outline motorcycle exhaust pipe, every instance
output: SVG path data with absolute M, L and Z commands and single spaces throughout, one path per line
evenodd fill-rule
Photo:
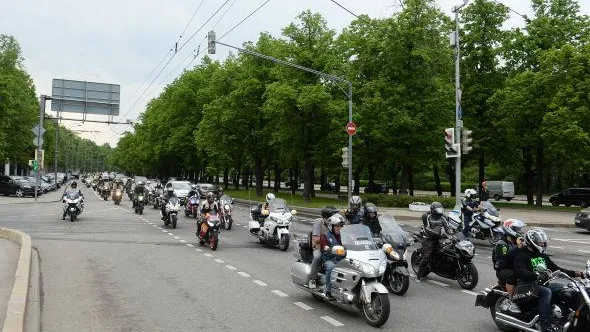
M 496 319 L 503 323 L 522 330 L 529 332 L 540 332 L 534 327 L 540 317 L 537 314 L 532 321 L 528 323 L 520 320 L 511 316 L 501 313 L 496 312 Z

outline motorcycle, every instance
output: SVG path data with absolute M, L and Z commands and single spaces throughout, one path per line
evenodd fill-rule
M 139 193 L 141 194 L 138 194 L 136 199 L 134 202 L 134 212 L 140 214 L 142 216 L 145 203 L 145 196 L 143 193 Z
M 219 204 L 222 212 L 220 216 L 221 224 L 222 227 L 227 230 L 231 230 L 233 222 L 232 215 L 232 208 L 233 200 L 227 195 L 222 195 L 219 200 Z
M 285 251 L 288 249 L 290 242 L 290 236 L 289 227 L 294 215 L 296 214 L 296 210 L 289 211 L 288 207 L 284 199 L 276 198 L 270 202 L 267 216 L 262 215 L 267 211 L 260 212 L 259 208 L 255 208 L 251 209 L 251 219 L 249 222 L 249 230 L 250 234 L 258 238 L 261 243 L 277 245 L 280 250 Z
M 110 189 L 107 187 L 102 187 L 100 190 L 101 197 L 102 197 L 106 202 L 110 193 Z
M 475 254 L 475 248 L 472 242 L 467 239 L 459 232 L 447 239 L 442 239 L 438 240 L 438 244 L 432 254 L 426 275 L 431 272 L 448 279 L 457 280 L 462 289 L 471 290 L 478 284 L 478 272 L 476 267 L 471 261 Z M 411 264 L 414 271 L 417 275 L 422 258 L 422 246 L 413 252 L 411 256 Z M 415 241 L 422 243 L 424 239 L 423 231 L 413 234 Z
M 501 236 L 500 228 L 502 221 L 498 210 L 488 201 L 482 201 L 481 204 L 482 210 L 474 213 L 472 223 L 471 221 L 470 227 L 471 237 L 483 240 L 487 238 L 491 244 L 495 246 L 502 237 Z
M 63 208 L 69 218 L 71 222 L 74 222 L 81 213 L 82 213 L 84 206 L 82 202 L 82 199 L 78 191 L 71 190 L 65 193 L 64 197 L 62 198 Z
M 112 199 L 115 205 L 120 205 L 120 203 L 122 199 L 122 190 L 120 189 L 116 189 L 113 191 L 112 198 Z
M 164 223 L 166 227 L 167 226 L 171 224 L 174 229 L 177 227 L 178 216 L 177 216 L 179 211 L 181 207 L 179 198 L 175 196 L 172 196 L 168 201 L 165 207 Z
M 194 217 L 192 218 L 197 218 L 198 213 L 199 199 L 197 195 L 192 195 L 194 196 L 189 197 L 186 204 L 184 206 L 184 212 L 186 217 L 190 217 L 188 216 L 191 215 Z
M 197 223 L 197 236 L 199 240 L 199 244 L 203 245 L 208 241 L 211 249 L 211 250 L 215 251 L 218 247 L 219 237 L 220 221 L 219 216 L 216 211 L 213 210 L 203 216 L 203 220 L 199 223 Z
M 413 239 L 400 227 L 392 216 L 386 215 L 380 215 L 378 218 L 382 230 L 380 236 L 375 241 L 378 246 L 386 245 L 387 263 L 386 269 L 380 281 L 392 293 L 400 296 L 405 294 L 409 287 L 409 280 L 410 274 L 408 270 L 407 255 L 407 247 L 413 244 Z
M 384 251 L 387 245 L 380 249 L 373 240 L 370 229 L 365 224 L 345 225 L 340 232 L 343 246 L 334 246 L 332 250 L 333 255 L 346 256 L 335 265 L 331 275 L 332 285 L 331 293 L 334 297 L 335 301 L 329 301 L 320 288 L 310 289 L 308 283 L 313 255 L 311 241 L 311 236 L 306 236 L 301 240 L 294 254 L 300 259 L 292 266 L 291 273 L 292 282 L 299 288 L 311 293 L 313 297 L 327 301 L 332 304 L 342 306 L 361 311 L 368 324 L 378 327 L 386 323 L 390 313 L 390 304 L 387 288 L 380 282 L 387 267 L 387 259 Z M 325 285 L 326 281 L 322 266 L 318 275 L 318 285 Z
M 590 331 L 590 261 L 587 261 L 584 277 L 577 280 L 560 271 L 551 272 L 549 280 L 544 284 L 552 284 L 551 306 L 553 319 L 562 327 L 561 331 L 574 332 L 585 332 Z M 499 329 L 503 331 L 519 331 L 540 332 L 538 308 L 536 301 L 518 305 L 518 311 L 510 307 L 509 297 L 504 285 L 496 285 L 492 289 L 487 288 L 477 295 L 475 305 L 488 309 L 489 308 L 492 318 Z M 559 286 L 556 290 L 552 285 Z
M 154 209 L 159 209 L 162 207 L 163 201 L 163 193 L 160 191 L 156 191 L 153 205 Z

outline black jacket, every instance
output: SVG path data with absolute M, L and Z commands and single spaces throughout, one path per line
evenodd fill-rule
M 422 215 L 422 219 L 424 227 L 424 232 L 427 237 L 434 239 L 439 239 L 445 237 L 446 233 L 449 229 L 448 222 L 444 214 L 437 218 L 432 218 L 431 212 L 427 212 Z
M 556 265 L 547 255 L 533 252 L 526 248 L 516 250 L 514 260 L 514 270 L 516 278 L 528 281 L 532 281 L 536 280 L 538 276 L 534 271 L 535 267 L 540 264 L 544 264 L 550 270 L 554 271 L 559 270 L 567 274 L 571 277 L 575 277 L 575 271 L 562 268 Z

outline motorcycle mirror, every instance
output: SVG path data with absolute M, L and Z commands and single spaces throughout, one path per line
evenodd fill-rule
M 292 215 L 296 215 L 297 213 L 297 212 L 294 208 L 292 211 L 291 209 L 291 213 Z

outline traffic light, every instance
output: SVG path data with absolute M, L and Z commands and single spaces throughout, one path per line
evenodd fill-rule
M 473 131 L 469 130 L 463 130 L 462 133 L 462 145 L 461 149 L 463 154 L 466 154 L 470 152 L 473 148 L 472 147 L 472 142 L 473 140 L 471 136 Z
M 460 152 L 460 145 L 455 143 L 455 129 L 453 128 L 446 128 L 445 131 L 445 148 L 446 158 L 456 158 L 458 157 Z
M 216 52 L 216 44 L 215 32 L 213 31 L 209 31 L 208 34 L 208 54 L 215 54 Z
M 349 164 L 348 163 L 348 147 L 343 147 L 342 150 L 342 165 L 344 168 L 348 168 Z

